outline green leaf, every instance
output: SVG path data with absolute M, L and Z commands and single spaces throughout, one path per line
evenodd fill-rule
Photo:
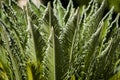
M 27 79 L 25 69 L 26 63 L 25 65 L 24 60 L 23 56 L 22 56 L 18 45 L 11 34 L 11 33 L 5 23 L 3 23 L 0 19 L 0 23 L 2 27 L 2 33 L 3 31 L 2 37 L 3 35 L 3 40 L 4 40 L 6 44 L 5 47 L 6 48 L 9 60 L 9 62 L 8 60 L 10 68 L 13 72 L 12 73 L 13 79 L 18 79 L 19 80 L 23 79 Z M 19 61 L 19 65 L 18 63 Z M 22 67 L 24 68 L 21 68 Z
M 58 22 L 59 20 L 59 25 L 62 26 L 63 26 L 64 20 L 63 22 L 63 18 L 65 14 L 65 10 L 62 5 L 60 1 L 61 0 L 54 0 L 54 4 L 53 2 L 54 8 L 53 9 L 54 13 L 57 18 Z

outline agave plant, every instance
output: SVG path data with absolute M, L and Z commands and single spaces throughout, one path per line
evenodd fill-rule
M 18 6 L 17 2 L 13 0 L 9 0 L 9 2 L 1 2 L 1 6 L 0 31 L 0 80 L 116 80 L 120 79 L 120 71 L 119 67 L 120 59 L 120 29 L 119 20 L 120 14 L 118 13 L 115 18 L 113 18 L 114 8 L 113 6 L 107 13 L 105 10 L 106 6 L 106 2 L 105 0 L 100 4 L 95 0 L 91 0 L 87 6 L 79 7 L 77 9 L 73 7 L 72 0 L 68 3 L 67 9 L 64 8 L 59 0 L 54 0 L 52 8 L 50 3 L 48 3 L 47 7 L 41 4 L 39 8 L 30 1 L 23 9 Z

